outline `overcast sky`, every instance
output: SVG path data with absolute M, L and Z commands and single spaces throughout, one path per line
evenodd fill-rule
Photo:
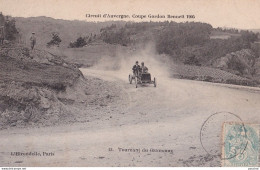
M 260 29 L 260 0 L 123 0 L 50 0 L 0 0 L 0 10 L 6 15 L 25 17 L 45 16 L 60 19 L 73 20 L 75 19 L 89 21 L 103 21 L 104 18 L 93 19 L 84 17 L 87 14 L 117 14 L 130 15 L 134 14 L 147 15 L 149 14 L 158 15 L 156 14 L 165 15 L 169 14 L 174 15 L 195 15 L 196 19 L 178 19 L 172 20 L 177 22 L 190 21 L 198 21 L 210 23 L 214 27 L 230 27 L 244 29 Z M 153 19 L 153 21 L 158 21 L 160 20 Z M 136 21 L 145 21 L 140 19 Z

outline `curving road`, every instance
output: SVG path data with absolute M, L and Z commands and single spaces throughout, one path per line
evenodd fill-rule
M 153 86 L 141 87 L 136 88 L 128 83 L 128 74 L 125 70 L 119 71 L 106 71 L 90 69 L 81 69 L 84 75 L 91 76 L 113 82 L 123 90 L 123 100 L 117 103 L 117 111 L 111 111 L 109 119 L 106 117 L 91 122 L 53 127 L 47 127 L 31 129 L 13 129 L 0 131 L 0 165 L 3 166 L 220 166 L 220 160 L 218 156 L 208 154 L 202 147 L 200 141 L 200 129 L 205 120 L 211 115 L 217 112 L 231 112 L 239 116 L 244 122 L 255 123 L 260 123 L 260 89 L 256 88 L 237 86 L 168 78 L 163 72 L 155 75 L 158 80 L 158 85 L 155 89 Z M 208 127 L 211 134 L 206 135 L 203 140 L 207 143 L 207 147 L 211 147 L 217 151 L 221 150 L 219 142 L 221 138 L 221 128 L 223 121 L 215 121 L 219 124 Z M 11 156 L 11 152 L 36 152 L 41 154 L 41 156 Z M 233 117 L 229 117 L 224 121 L 233 121 Z M 162 152 L 162 150 L 166 150 L 171 152 Z

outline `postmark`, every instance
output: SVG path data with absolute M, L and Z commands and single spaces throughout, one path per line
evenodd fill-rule
M 222 127 L 224 122 L 235 122 L 239 123 L 244 128 L 244 124 L 241 118 L 236 114 L 229 112 L 216 112 L 208 117 L 203 123 L 201 127 L 200 134 L 200 141 L 203 148 L 208 154 L 215 157 L 219 157 L 221 160 L 230 159 L 231 159 L 231 157 L 227 157 L 227 155 L 223 155 L 221 149 L 224 144 L 222 138 Z M 245 149 L 246 144 L 245 144 L 238 146 L 242 149 L 241 150 Z
M 259 125 L 255 124 L 243 124 L 236 122 L 226 122 L 223 124 L 222 139 L 223 143 L 222 148 L 222 154 L 225 158 L 229 158 L 227 159 L 223 159 L 222 162 L 222 166 L 228 166 L 239 167 L 244 166 L 249 167 L 254 166 L 258 166 L 259 152 Z

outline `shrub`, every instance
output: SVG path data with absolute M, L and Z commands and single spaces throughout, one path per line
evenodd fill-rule
M 236 70 L 237 71 L 242 75 L 244 71 L 246 68 L 247 67 L 236 58 L 237 57 L 232 56 L 232 57 L 228 64 L 228 68 L 230 68 L 232 70 Z
M 58 48 L 61 42 L 62 41 L 57 33 L 52 33 L 52 40 L 51 41 L 47 43 L 47 47 L 56 46 L 58 46 Z
M 74 42 L 71 42 L 69 45 L 70 48 L 79 48 L 84 46 L 88 44 L 87 43 L 85 39 L 86 38 L 80 37 Z

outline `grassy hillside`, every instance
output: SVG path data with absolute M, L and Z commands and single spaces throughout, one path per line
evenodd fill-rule
M 67 61 L 75 64 L 79 67 L 90 67 L 95 65 L 100 59 L 105 58 L 118 57 L 119 50 L 121 54 L 126 54 L 128 50 L 128 48 L 123 46 L 103 43 L 99 44 L 93 44 L 86 46 L 82 48 L 69 48 L 49 49 L 47 50 L 56 55 L 61 56 Z
M 77 20 L 72 21 L 57 19 L 55 19 L 47 17 L 37 17 L 25 18 L 17 17 L 15 18 L 16 22 L 16 26 L 21 35 L 22 35 L 21 40 L 27 44 L 29 44 L 29 36 L 30 38 L 32 32 L 35 32 L 37 37 L 37 47 L 39 48 L 46 47 L 47 42 L 51 40 L 53 32 L 58 33 L 62 41 L 60 45 L 60 46 L 67 47 L 71 41 L 75 41 L 79 36 L 84 36 L 92 34 L 98 34 L 101 28 L 113 24 L 111 23 L 124 24 L 124 22 L 100 22 L 96 23 L 92 22 L 77 21 Z

